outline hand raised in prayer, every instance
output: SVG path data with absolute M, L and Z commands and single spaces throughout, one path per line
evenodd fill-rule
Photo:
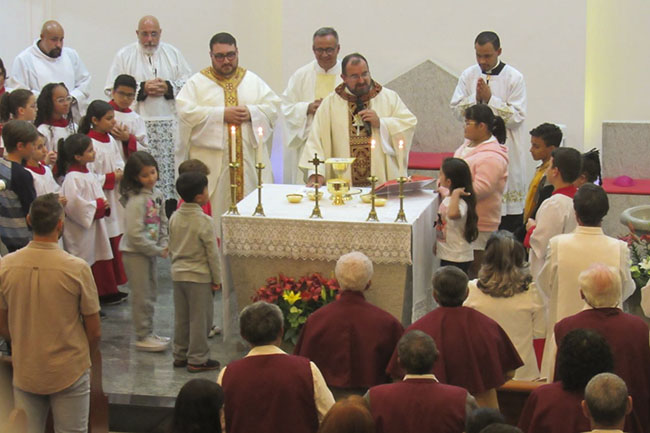
M 57 156 L 57 152 L 53 151 L 49 151 L 46 156 L 44 160 L 44 164 L 49 165 L 53 164 L 56 162 Z
M 365 109 L 361 111 L 360 110 L 359 114 L 361 118 L 364 122 L 368 122 L 372 125 L 371 126 L 375 128 L 379 128 L 380 124 L 380 119 L 376 112 L 374 110 L 370 109 Z
M 163 250 L 160 255 L 163 258 L 167 258 L 169 255 L 169 250 L 170 249 L 167 248 L 163 249 Z
M 167 91 L 167 85 L 165 81 L 160 78 L 156 78 L 151 80 L 145 81 L 144 88 L 144 92 L 149 96 L 163 96 Z
M 68 202 L 66 197 L 64 196 L 59 196 L 59 202 L 61 205 L 61 206 L 65 207 L 67 203 Z
M 229 124 L 240 125 L 245 122 L 250 120 L 250 113 L 246 106 L 233 106 L 229 107 L 226 107 L 224 111 L 224 122 Z
M 307 187 L 313 187 L 316 182 L 320 185 L 318 186 L 323 186 L 325 183 L 325 178 L 321 175 L 312 174 L 308 179 L 308 180 L 306 184 Z
M 322 98 L 320 98 L 313 101 L 313 102 L 308 105 L 307 114 L 308 115 L 312 115 L 316 112 L 320 105 L 322 101 Z
M 127 127 L 121 124 L 116 123 L 112 130 L 110 132 L 113 137 L 119 141 L 125 141 L 129 140 L 130 135 Z
M 477 102 L 487 104 L 491 97 L 491 90 L 489 86 L 483 79 L 484 78 L 480 78 L 477 82 L 476 97 Z
M 123 176 L 123 170 L 119 169 L 116 169 L 114 173 L 115 175 L 115 182 L 118 182 L 122 180 Z

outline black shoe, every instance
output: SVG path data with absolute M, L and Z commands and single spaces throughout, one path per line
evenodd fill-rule
M 173 367 L 176 368 L 182 368 L 187 367 L 188 363 L 187 364 L 187 360 L 174 360 L 173 363 Z
M 191 373 L 196 373 L 205 371 L 216 370 L 220 369 L 220 363 L 215 360 L 209 359 L 204 363 L 199 365 L 191 364 L 187 363 L 187 371 Z
M 100 316 L 100 318 L 104 318 L 108 316 L 107 315 L 104 311 L 100 310 L 99 314 Z
M 119 304 L 125 301 L 128 297 L 128 293 L 118 291 L 117 293 L 101 296 L 99 297 L 100 305 L 114 305 Z

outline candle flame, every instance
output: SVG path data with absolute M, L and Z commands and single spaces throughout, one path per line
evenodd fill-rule
M 373 139 L 372 141 L 371 139 L 371 148 L 374 149 L 375 149 L 376 143 L 377 142 Z
M 263 134 L 263 129 L 262 127 L 258 127 L 258 135 L 262 136 Z
M 236 132 L 236 128 L 233 124 L 231 127 L 231 132 L 234 133 Z
M 404 145 L 404 141 L 403 140 L 399 140 L 399 148 L 402 149 L 403 149 Z

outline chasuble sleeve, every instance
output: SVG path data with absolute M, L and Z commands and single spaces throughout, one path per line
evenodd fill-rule
M 417 123 L 417 119 L 397 94 L 391 91 L 388 103 L 391 110 L 390 114 L 386 116 L 380 116 L 380 135 L 383 149 L 386 154 L 391 155 L 396 155 L 400 140 L 404 140 L 404 154 L 406 158 L 410 150 L 411 143 Z M 403 165 L 406 166 L 406 160 Z M 387 88 L 382 91 L 386 92 Z
M 509 93 L 507 99 L 503 100 L 493 94 L 488 102 L 488 106 L 492 108 L 496 115 L 502 117 L 508 129 L 514 128 L 524 122 L 526 116 L 527 102 L 526 88 L 523 76 L 519 74 L 513 77 L 513 81 L 509 87 Z
M 331 109 L 330 104 L 332 96 L 331 95 L 324 99 L 314 116 L 311 129 L 307 140 L 299 158 L 299 167 L 309 173 L 313 173 L 313 165 L 308 162 L 313 159 L 315 153 L 319 159 L 324 161 L 331 153 L 332 144 L 331 123 Z M 325 169 L 322 164 L 319 168 L 319 173 L 325 175 Z
M 256 75 L 257 81 L 257 92 L 258 96 L 255 102 L 246 104 L 247 109 L 248 108 L 251 115 L 251 121 L 254 123 L 261 122 L 264 120 L 268 123 L 269 128 L 272 128 L 276 121 L 278 116 L 278 112 L 281 101 L 280 99 L 266 83 L 258 77 Z M 253 75 L 249 70 L 247 73 Z M 263 120 L 261 116 L 265 116 Z

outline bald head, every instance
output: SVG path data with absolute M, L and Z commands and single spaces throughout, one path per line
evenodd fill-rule
M 592 429 L 606 429 L 617 428 L 622 429 L 625 421 L 625 416 L 630 413 L 632 406 L 631 398 L 629 397 L 627 387 L 624 381 L 616 375 L 611 373 L 602 373 L 595 376 L 590 380 L 585 388 L 584 397 L 585 398 L 582 402 L 583 411 L 590 420 Z
M 64 32 L 63 27 L 57 21 L 49 20 L 44 23 L 41 30 L 40 39 L 38 43 L 38 46 L 42 52 L 50 57 L 55 58 L 59 57 L 61 55 L 63 46 Z
M 139 21 L 136 32 L 140 44 L 146 53 L 151 54 L 156 50 L 159 44 L 162 31 L 158 19 L 150 14 L 142 17 Z
M 594 308 L 609 308 L 616 307 L 620 301 L 622 286 L 621 280 L 618 271 L 614 268 L 601 263 L 595 263 L 586 270 L 580 273 L 578 280 L 580 289 L 587 303 Z

